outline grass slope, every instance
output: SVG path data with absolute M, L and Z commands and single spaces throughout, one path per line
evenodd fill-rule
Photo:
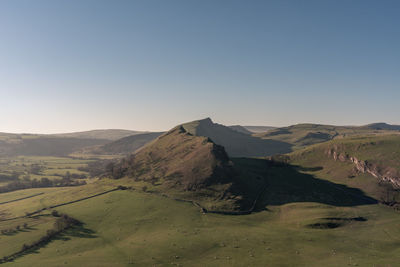
M 288 155 L 290 163 L 297 166 L 301 169 L 318 177 L 323 179 L 361 189 L 368 195 L 378 200 L 386 199 L 390 193 L 390 198 L 394 197 L 400 203 L 400 192 L 394 188 L 392 184 L 380 180 L 367 173 L 363 173 L 355 170 L 355 164 L 348 160 L 334 160 L 333 155 L 328 155 L 327 151 L 334 150 L 339 154 L 346 155 L 350 157 L 356 157 L 360 160 L 367 161 L 371 166 L 375 166 L 377 170 L 383 171 L 389 169 L 398 171 L 392 172 L 394 176 L 399 173 L 400 159 L 400 135 L 383 135 L 381 136 L 372 136 L 345 138 L 333 140 L 322 144 L 318 144 L 292 153 Z
M 258 133 L 254 135 L 263 139 L 281 141 L 290 144 L 291 149 L 295 150 L 303 148 L 307 146 L 328 141 L 334 139 L 345 138 L 345 137 L 365 135 L 374 135 L 391 134 L 396 133 L 391 127 L 385 127 L 381 128 L 364 126 L 360 127 L 344 126 L 338 126 L 314 124 L 299 124 L 291 126 L 273 129 L 265 133 Z
M 400 217 L 390 209 L 380 205 L 367 205 L 342 207 L 310 202 L 292 203 L 280 205 L 269 205 L 268 210 L 245 216 L 227 216 L 212 214 L 201 214 L 198 209 L 190 204 L 176 201 L 152 194 L 129 190 L 115 192 L 58 208 L 60 212 L 66 213 L 85 223 L 82 227 L 69 230 L 45 246 L 19 258 L 4 266 L 130 266 L 308 266 L 351 266 L 388 265 L 395 266 L 400 260 L 400 250 L 398 245 L 400 241 Z M 11 253 L 27 242 L 34 241 L 51 226 L 52 217 L 42 216 L 36 219 L 25 218 L 32 229 L 9 236 L 0 236 L 0 256 Z M 64 197 L 93 191 L 93 185 L 80 187 L 79 193 L 73 188 L 55 192 L 49 191 L 35 198 L 23 200 L 18 204 L 29 209 L 36 209 L 38 203 L 52 203 L 64 201 Z M 340 227 L 329 229 L 309 227 L 311 225 L 322 224 L 328 221 L 339 222 Z M 0 207 L 14 213 L 15 203 Z M 20 224 L 24 221 L 15 221 L 14 224 Z M 31 190 L 27 190 L 27 195 L 32 194 Z M 0 228 L 4 226 L 4 222 L 0 222 Z M 353 218 L 364 218 L 359 221 Z

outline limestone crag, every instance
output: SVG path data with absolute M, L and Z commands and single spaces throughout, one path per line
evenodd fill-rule
M 368 173 L 380 180 L 390 183 L 397 188 L 400 188 L 400 174 L 395 168 L 387 166 L 381 166 L 367 161 L 361 160 L 344 152 L 339 152 L 338 147 L 334 146 L 334 147 L 327 150 L 326 153 L 329 157 L 332 157 L 335 161 L 348 162 L 352 162 L 357 170 L 362 173 Z

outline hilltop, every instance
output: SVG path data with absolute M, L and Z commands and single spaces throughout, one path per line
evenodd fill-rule
M 194 190 L 214 184 L 229 182 L 229 159 L 223 147 L 217 145 L 204 137 L 196 137 L 189 134 L 181 127 L 176 127 L 158 138 L 153 142 L 142 149 L 121 163 L 120 167 L 124 170 L 124 174 L 128 174 L 136 179 L 158 182 L 163 178 L 164 184 L 170 187 L 177 187 L 186 190 Z
M 286 153 L 291 151 L 290 144 L 277 140 L 270 140 L 264 139 L 241 132 L 235 130 L 221 124 L 213 123 L 210 118 L 204 119 L 182 124 L 182 127 L 188 132 L 196 136 L 205 136 L 210 138 L 215 143 L 224 147 L 230 157 L 251 157 L 268 156 L 280 153 Z

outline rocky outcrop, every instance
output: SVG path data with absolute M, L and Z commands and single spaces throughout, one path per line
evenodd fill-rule
M 339 152 L 337 146 L 335 146 L 327 150 L 326 153 L 329 157 L 332 157 L 335 161 L 348 162 L 352 162 L 358 172 L 364 173 L 368 173 L 380 180 L 391 183 L 395 188 L 400 188 L 400 173 L 394 168 L 386 166 L 382 166 L 366 161 L 361 160 L 344 152 Z

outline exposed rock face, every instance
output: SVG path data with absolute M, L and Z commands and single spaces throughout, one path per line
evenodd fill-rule
M 400 188 L 400 174 L 396 169 L 391 167 L 381 166 L 371 163 L 367 161 L 359 160 L 358 158 L 351 156 L 346 153 L 342 153 L 338 152 L 338 147 L 334 146 L 333 148 L 326 150 L 326 154 L 331 157 L 336 161 L 347 162 L 349 161 L 353 163 L 358 171 L 362 173 L 368 173 L 380 180 L 385 181 L 391 183 L 394 187 Z

